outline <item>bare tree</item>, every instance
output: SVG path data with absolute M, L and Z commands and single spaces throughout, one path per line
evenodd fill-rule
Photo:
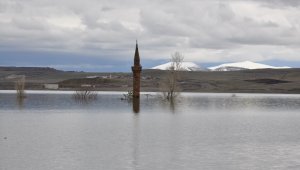
M 179 52 L 175 52 L 175 53 L 171 55 L 171 59 L 170 63 L 171 61 L 171 65 L 169 69 L 170 70 L 174 70 L 178 71 L 182 70 L 182 63 L 184 59 L 184 56 Z
M 25 94 L 25 76 L 23 75 L 19 77 L 15 82 L 15 88 L 17 93 L 17 97 L 18 99 L 22 99 L 26 97 Z
M 160 84 L 162 92 L 163 92 L 163 97 L 168 100 L 172 100 L 177 97 L 180 91 L 180 87 L 178 83 L 178 82 L 180 79 L 179 71 L 182 70 L 182 64 L 184 57 L 181 53 L 177 52 L 175 52 L 175 53 L 171 55 L 171 65 L 168 69 L 165 76 L 162 80 Z

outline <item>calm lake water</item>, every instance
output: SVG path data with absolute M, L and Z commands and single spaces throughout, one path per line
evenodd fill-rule
M 173 104 L 163 101 L 154 92 L 151 96 L 142 95 L 140 102 L 140 113 L 133 113 L 132 103 L 120 99 L 123 93 L 115 92 L 99 92 L 97 100 L 87 102 L 74 100 L 71 92 L 57 92 L 27 91 L 27 98 L 23 101 L 18 101 L 13 91 L 0 91 L 0 170 L 118 170 L 122 169 L 135 170 L 194 170 L 198 169 L 213 170 L 233 170 L 240 169 L 244 170 L 289 169 L 300 170 L 300 95 L 254 94 L 212 94 L 182 93 L 180 98 Z

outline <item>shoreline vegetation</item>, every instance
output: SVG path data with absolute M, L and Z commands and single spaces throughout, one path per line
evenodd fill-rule
M 292 69 L 274 69 L 248 70 L 221 72 L 215 71 L 180 71 L 180 75 L 181 79 L 179 81 L 181 92 L 192 92 L 215 93 L 269 93 L 292 94 L 300 94 L 300 68 L 296 68 Z M 49 90 L 74 91 L 80 87 L 89 88 L 95 91 L 115 91 L 126 92 L 132 88 L 132 75 L 130 72 L 126 73 L 98 73 L 84 72 L 62 71 L 51 68 L 35 67 L 0 67 L 0 90 L 15 90 L 15 83 L 13 79 L 17 76 L 23 75 L 26 76 L 25 90 Z M 157 70 L 143 70 L 141 76 L 141 92 L 161 92 L 160 82 L 164 79 L 167 71 Z

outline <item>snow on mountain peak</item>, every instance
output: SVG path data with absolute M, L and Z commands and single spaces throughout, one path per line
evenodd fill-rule
M 197 71 L 202 70 L 198 65 L 192 62 L 182 62 L 181 65 L 181 70 L 188 71 Z M 171 65 L 172 67 L 172 62 L 167 62 L 169 63 L 162 64 L 151 68 L 151 69 L 166 70 L 170 69 Z
M 211 67 L 209 67 L 209 70 L 214 71 L 233 71 L 237 70 L 252 69 L 280 69 L 291 68 L 289 67 L 278 67 L 262 64 L 249 61 L 245 61 L 243 62 L 230 63 L 222 64 L 217 66 Z

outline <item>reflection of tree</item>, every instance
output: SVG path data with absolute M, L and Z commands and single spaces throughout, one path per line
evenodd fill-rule
M 20 110 L 24 108 L 24 98 L 18 98 L 16 99 L 18 107 Z
M 84 105 L 88 105 L 96 100 L 85 99 L 79 98 L 74 98 L 74 99 L 77 104 Z
M 178 104 L 180 101 L 180 99 L 178 98 L 172 98 L 174 99 L 164 100 L 165 101 L 161 102 L 162 106 L 166 108 L 167 109 L 172 113 L 175 113 L 177 109 Z
M 173 113 L 175 113 L 176 103 L 175 99 L 171 99 L 169 103 L 170 105 L 170 111 Z

